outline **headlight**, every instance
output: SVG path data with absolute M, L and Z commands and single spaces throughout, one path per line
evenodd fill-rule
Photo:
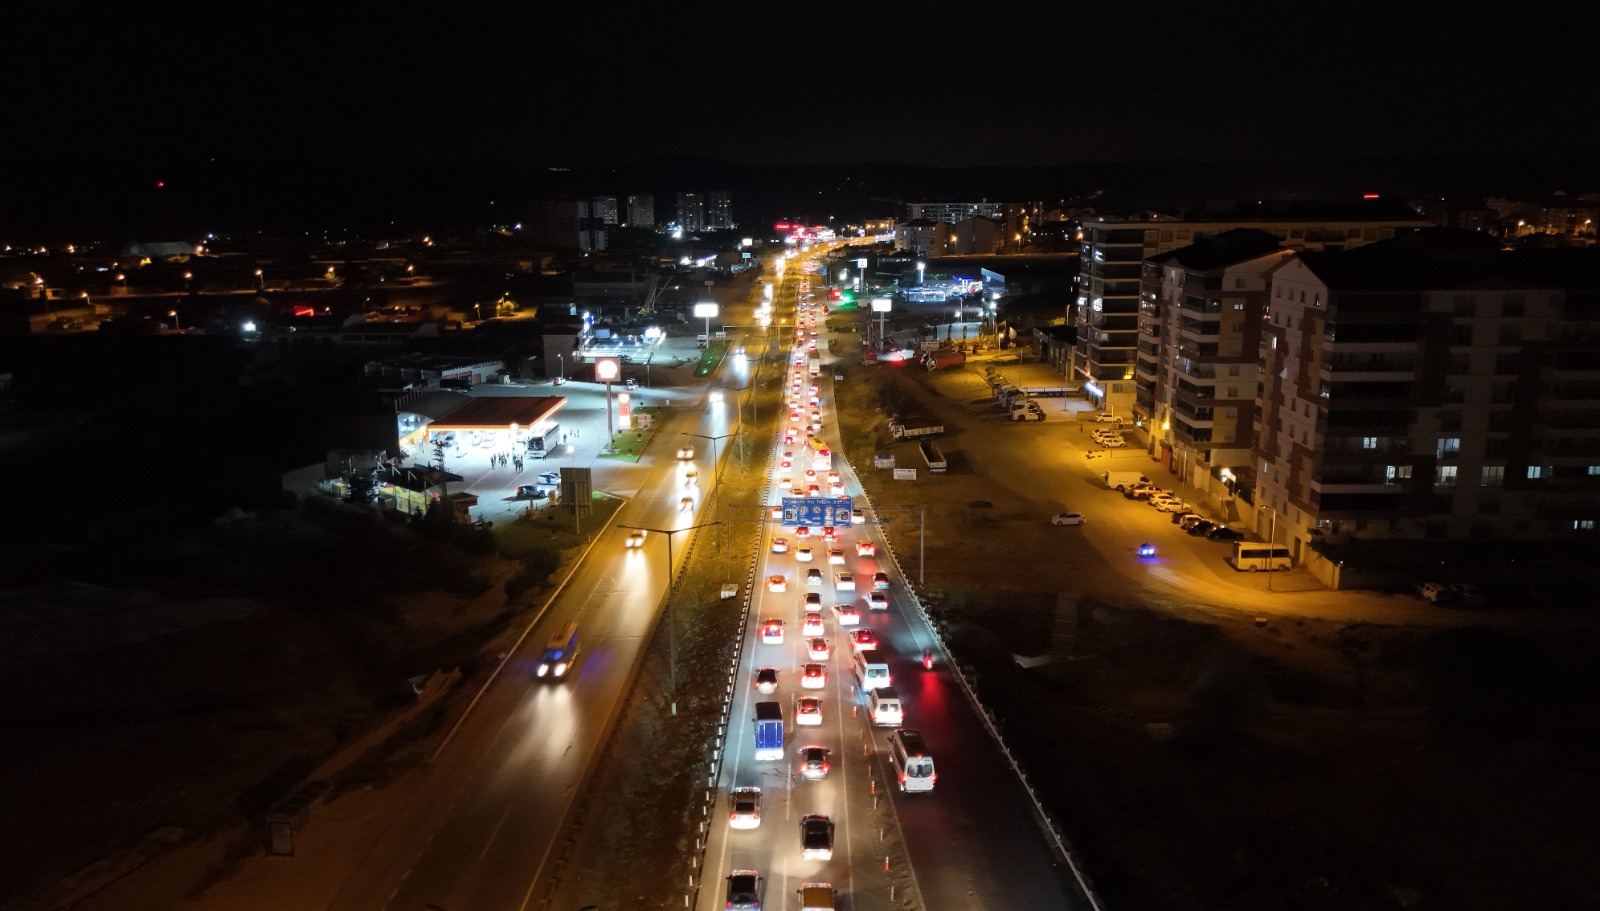
M 546 676 L 549 670 L 549 665 L 541 663 L 537 670 L 537 675 L 541 677 Z

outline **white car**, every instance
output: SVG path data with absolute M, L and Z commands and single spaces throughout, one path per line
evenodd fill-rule
M 828 562 L 832 565 L 841 565 L 845 564 L 845 556 L 843 550 L 839 548 L 830 548 L 828 552 Z
M 854 591 L 856 587 L 853 573 L 846 571 L 840 571 L 835 574 L 835 586 L 837 590 L 844 591 Z
M 833 609 L 837 622 L 842 626 L 855 626 L 860 624 L 860 613 L 853 605 L 835 604 Z
M 786 591 L 787 587 L 786 577 L 776 574 L 769 577 L 767 581 L 768 591 L 772 593 L 781 593 Z
M 1051 518 L 1051 524 L 1057 526 L 1081 525 L 1085 523 L 1085 518 L 1082 514 L 1073 512 L 1057 514 Z
M 692 446 L 683 446 L 678 448 L 677 453 L 677 458 L 681 460 L 689 460 L 694 458 L 694 450 Z
M 864 524 L 866 520 L 862 510 L 857 509 L 852 511 L 851 518 L 852 525 Z
M 817 637 L 825 635 L 822 613 L 813 611 L 805 613 L 802 624 L 802 635 L 809 637 Z
M 1120 448 L 1124 447 L 1126 443 L 1122 438 L 1106 438 L 1098 441 L 1101 445 L 1111 449 Z
M 861 541 L 857 543 L 856 549 L 858 556 L 865 556 L 867 557 L 876 556 L 876 546 L 873 542 L 865 541 Z
M 889 606 L 888 599 L 884 593 L 873 591 L 867 597 L 868 605 L 871 610 L 887 610 Z
M 822 700 L 815 697 L 802 697 L 796 701 L 795 718 L 795 724 L 801 726 L 820 726 L 822 722 Z
M 763 622 L 760 631 L 760 639 L 763 644 L 782 644 L 784 640 L 784 624 L 782 620 L 777 618 L 769 618 Z
M 729 827 L 733 829 L 747 830 L 759 827 L 760 823 L 761 791 L 760 787 L 740 787 L 731 789 L 729 794 L 730 802 Z
M 646 532 L 642 530 L 635 530 L 630 532 L 624 543 L 625 548 L 633 549 L 642 547 L 646 536 Z
M 826 685 L 826 671 L 823 665 L 814 663 L 803 665 L 800 684 L 803 689 L 823 689 Z
M 789 549 L 787 538 L 772 538 L 771 547 L 772 554 L 779 554 L 786 553 Z
M 823 581 L 822 571 L 817 568 L 812 568 L 807 570 L 804 583 L 808 586 L 820 586 Z
M 797 562 L 811 562 L 813 559 L 813 553 L 811 547 L 798 547 L 795 551 L 795 558 Z
M 828 660 L 831 656 L 831 647 L 826 638 L 819 636 L 808 640 L 807 649 L 808 657 L 815 661 Z
M 1098 423 L 1103 423 L 1120 424 L 1122 419 L 1109 412 L 1102 412 L 1096 414 L 1094 421 Z

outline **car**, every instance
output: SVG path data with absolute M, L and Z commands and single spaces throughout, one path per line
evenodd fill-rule
M 821 489 L 819 485 L 815 484 L 807 484 L 805 495 L 811 497 L 821 497 Z
M 691 497 L 682 497 L 679 504 L 680 511 L 692 511 L 694 508 L 694 499 Z
M 1191 524 L 1196 521 L 1200 521 L 1203 517 L 1193 512 L 1174 512 L 1171 519 L 1172 523 L 1180 526 L 1180 528 L 1186 528 L 1187 524 Z
M 860 624 L 860 615 L 858 610 L 852 605 L 834 605 L 833 610 L 837 622 L 842 626 L 854 626 Z
M 843 496 L 846 492 L 845 486 L 842 484 L 831 484 L 829 487 L 830 493 L 835 496 Z
M 876 649 L 879 643 L 875 633 L 868 629 L 859 629 L 850 631 L 849 636 L 854 651 L 858 652 Z
M 796 439 L 796 435 L 793 430 L 786 430 L 783 435 L 782 439 L 785 444 L 793 444 Z
M 792 469 L 793 465 L 792 460 L 788 458 L 779 459 L 779 469 L 786 470 Z
M 726 878 L 725 911 L 761 911 L 761 898 L 764 887 L 764 880 L 756 870 L 734 870 Z
M 1073 512 L 1068 512 L 1055 515 L 1051 518 L 1050 523 L 1054 526 L 1066 526 L 1081 525 L 1085 524 L 1085 518 L 1081 513 Z
M 887 610 L 889 606 L 888 599 L 885 593 L 875 591 L 870 593 L 867 597 L 868 606 L 872 610 Z
M 1126 447 L 1126 441 L 1119 437 L 1109 438 L 1110 437 L 1097 440 L 1100 445 L 1112 449 Z
M 853 509 L 851 515 L 851 523 L 854 525 L 864 524 L 866 520 L 863 511 L 858 509 Z
M 799 526 L 794 529 L 794 536 L 798 539 L 807 539 L 811 537 L 811 531 L 809 527 L 805 526 Z
M 646 536 L 646 532 L 642 530 L 632 530 L 623 543 L 626 548 L 632 549 L 642 547 L 644 541 Z
M 693 468 L 688 468 L 684 473 L 683 478 L 685 487 L 694 486 L 697 484 L 697 470 Z
M 766 618 L 760 628 L 760 639 L 763 644 L 782 644 L 784 640 L 784 621 L 777 618 Z
M 1458 599 L 1458 594 L 1450 585 L 1439 582 L 1424 582 L 1417 587 L 1417 594 L 1425 600 L 1436 604 L 1455 603 Z
M 831 657 L 831 647 L 826 638 L 819 636 L 808 639 L 807 651 L 808 657 L 816 661 L 826 660 Z
M 1172 498 L 1153 500 L 1152 504 L 1158 511 L 1175 514 L 1183 514 L 1190 513 L 1193 507 L 1180 499 Z
M 744 830 L 759 828 L 761 816 L 760 812 L 762 791 L 759 787 L 737 787 L 730 789 L 729 796 L 730 807 L 729 816 L 729 825 L 731 829 Z
M 777 480 L 780 487 L 792 487 L 793 483 L 793 478 L 787 473 L 782 473 Z
M 833 484 L 842 483 L 842 476 L 837 472 L 829 471 L 826 476 L 827 483 Z
M 831 565 L 843 565 L 845 562 L 845 556 L 842 548 L 830 548 L 828 551 L 828 563 Z
M 802 604 L 802 610 L 820 610 L 821 606 L 821 594 L 818 592 L 807 592 L 804 596 Z
M 823 618 L 821 612 L 806 612 L 802 622 L 802 635 L 810 637 L 825 635 Z
M 880 571 L 874 573 L 872 579 L 872 588 L 877 591 L 885 591 L 889 590 L 891 585 L 889 577 L 885 572 Z
M 811 562 L 813 559 L 813 553 L 811 547 L 798 547 L 795 551 L 795 558 L 797 562 Z
M 823 689 L 826 684 L 826 671 L 823 665 L 815 663 L 808 663 L 802 667 L 800 684 L 802 689 Z
M 534 485 L 519 485 L 516 492 L 516 499 L 527 499 L 531 500 L 544 499 L 550 496 L 554 489 L 547 485 L 534 484 Z
M 781 505 L 775 505 L 769 508 L 769 518 L 773 520 L 779 520 L 782 516 L 782 509 Z
M 836 528 L 832 526 L 827 526 L 822 529 L 822 536 L 824 540 L 831 542 L 836 541 L 838 532 Z
M 546 471 L 540 473 L 537 477 L 538 483 L 549 485 L 559 485 L 561 478 L 559 471 Z
M 800 825 L 802 852 L 803 858 L 809 860 L 831 860 L 833 853 L 834 825 L 827 816 L 820 814 L 808 814 L 802 818 Z
M 1219 524 L 1206 533 L 1207 539 L 1217 541 L 1239 541 L 1243 540 L 1245 536 L 1242 532 L 1224 525 Z
M 1100 412 L 1095 415 L 1094 421 L 1098 423 L 1120 424 L 1123 420 L 1110 412 Z
M 1217 527 L 1217 523 L 1212 522 L 1208 520 L 1202 520 L 1186 528 L 1186 533 L 1193 536 L 1204 536 Z
M 858 556 L 865 556 L 869 557 L 876 556 L 876 546 L 873 542 L 867 541 L 861 541 L 857 543 L 856 549 Z
M 813 567 L 806 571 L 805 582 L 806 586 L 820 586 L 823 581 L 823 576 L 822 571 L 818 568 Z
M 754 685 L 761 694 L 769 695 L 775 692 L 778 684 L 778 669 L 774 667 L 763 667 L 758 669 L 755 676 Z
M 809 781 L 821 781 L 826 779 L 830 770 L 830 765 L 828 761 L 829 751 L 824 747 L 813 745 L 799 747 L 798 753 L 798 770 L 802 779 Z
M 1128 499 L 1139 500 L 1146 500 L 1150 498 L 1166 492 L 1164 489 L 1153 485 L 1135 485 L 1124 492 L 1124 497 Z
M 776 574 L 768 577 L 767 584 L 768 591 L 774 593 L 781 593 L 786 591 L 787 587 L 786 576 Z
M 856 587 L 853 573 L 846 571 L 841 571 L 836 573 L 834 578 L 835 588 L 842 591 L 854 591 Z
M 788 552 L 789 548 L 787 538 L 773 538 L 771 542 L 771 552 L 774 554 L 780 554 Z
M 803 697 L 796 700 L 794 723 L 798 726 L 820 726 L 822 722 L 822 699 L 814 697 Z
M 689 460 L 694 458 L 694 446 L 686 445 L 677 448 L 677 458 L 681 460 Z
M 790 489 L 790 495 L 793 497 L 805 497 L 805 491 L 800 486 L 795 486 Z
M 1470 606 L 1481 606 L 1485 604 L 1487 599 L 1484 590 L 1478 585 L 1471 583 L 1453 583 L 1448 587 L 1456 593 L 1457 598 L 1462 604 Z

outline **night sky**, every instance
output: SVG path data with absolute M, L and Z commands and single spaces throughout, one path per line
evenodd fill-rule
M 1052 5 L 1045 17 L 991 4 L 966 4 L 950 15 L 938 8 L 882 4 L 410 4 L 35 4 L 9 10 L 3 70 L 9 156 L 42 182 L 120 169 L 118 180 L 181 185 L 195 162 L 331 165 L 353 168 L 582 168 L 672 157 L 706 158 L 751 165 L 831 165 L 892 162 L 951 167 L 1025 167 L 1164 159 L 1231 161 L 1387 156 L 1551 154 L 1600 157 L 1600 117 L 1595 117 L 1592 12 L 1563 19 L 1556 6 L 1379 3 L 1180 5 L 1088 1 Z

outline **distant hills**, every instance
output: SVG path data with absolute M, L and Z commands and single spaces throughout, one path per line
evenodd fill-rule
M 25 159 L 7 165 L 4 198 L 0 205 L 0 242 L 17 243 L 199 237 L 205 233 L 300 232 L 389 236 L 420 232 L 455 232 L 522 221 L 530 199 L 563 194 L 654 194 L 658 221 L 671 218 L 676 192 L 728 190 L 740 225 L 757 234 L 779 219 L 842 223 L 903 213 L 897 201 L 968 200 L 1035 200 L 1109 208 L 1164 207 L 1210 199 L 1339 199 L 1375 192 L 1385 196 L 1524 197 L 1600 190 L 1600 159 L 1450 158 L 1228 162 L 1164 161 L 1081 163 L 1054 167 L 950 169 L 876 161 L 846 166 L 758 166 L 709 160 L 652 159 L 621 167 L 570 170 L 473 165 L 369 166 L 350 162 L 108 159 L 86 155 L 81 161 Z

